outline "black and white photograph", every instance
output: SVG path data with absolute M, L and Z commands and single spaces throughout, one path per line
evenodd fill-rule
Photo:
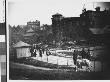
M 0 0 L 0 82 L 6 82 L 6 50 L 7 52 L 6 45 L 5 35 L 6 33 L 6 27 L 5 14 L 5 0 Z
M 7 12 L 7 24 L 8 32 L 7 36 L 9 41 L 8 42 L 8 51 L 7 58 L 8 56 L 8 61 L 7 61 L 9 65 L 7 69 L 9 69 L 8 72 L 9 80 L 44 80 L 110 80 L 110 39 L 110 2 L 103 2 L 105 1 L 100 2 L 96 1 L 92 2 L 85 0 L 8 0 L 7 5 L 8 5 Z

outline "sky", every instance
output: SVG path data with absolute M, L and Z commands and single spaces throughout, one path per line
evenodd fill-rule
M 95 2 L 93 6 L 93 3 L 89 2 L 86 1 L 88 0 L 8 0 L 8 24 L 13 25 L 27 25 L 25 24 L 29 21 L 32 21 L 39 20 L 42 26 L 42 24 L 50 24 L 52 23 L 51 19 L 53 14 L 59 13 L 63 15 L 65 17 L 75 17 L 80 16 L 80 15 L 82 12 L 83 7 L 87 8 L 89 10 L 94 10 L 94 7 L 98 6 L 97 5 Z M 85 3 L 85 7 L 84 5 Z

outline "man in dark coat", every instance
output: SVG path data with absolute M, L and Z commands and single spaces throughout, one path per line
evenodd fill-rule
M 91 57 L 90 56 L 90 50 L 88 48 L 87 52 L 86 57 L 89 61 Z
M 32 47 L 30 48 L 31 58 L 33 56 L 34 48 Z
M 77 57 L 78 53 L 77 55 L 77 50 L 74 50 L 73 57 L 74 64 L 76 65 Z
M 45 50 L 43 47 L 42 50 L 43 55 Z
M 39 53 L 40 57 L 42 57 L 42 52 L 40 48 Z
M 84 58 L 85 59 L 87 54 L 84 49 L 84 47 L 81 52 L 82 58 Z

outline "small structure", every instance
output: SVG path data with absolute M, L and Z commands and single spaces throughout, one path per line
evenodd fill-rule
M 16 50 L 17 56 L 17 58 L 26 57 L 27 57 L 31 56 L 30 49 L 31 45 L 21 41 L 19 41 L 19 42 L 13 45 L 13 46 Z

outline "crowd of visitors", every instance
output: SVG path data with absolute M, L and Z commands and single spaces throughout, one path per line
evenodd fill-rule
M 38 54 L 41 58 L 44 53 L 45 53 L 47 57 L 48 56 L 51 54 L 49 50 L 49 49 L 42 47 L 41 47 L 37 45 L 33 45 L 30 49 L 31 55 L 31 57 L 36 57 Z M 90 60 L 90 50 L 88 49 L 89 50 L 85 50 L 83 47 L 81 51 L 79 51 L 76 49 L 74 50 L 73 55 L 73 60 L 75 65 L 76 65 L 78 57 L 79 55 L 82 59 L 86 59 Z
M 44 48 L 37 45 L 33 45 L 30 49 L 31 55 L 31 57 L 37 57 L 35 56 L 39 54 L 39 55 L 41 58 L 44 53 L 45 51 L 46 53 L 46 54 L 48 57 L 50 53 L 49 50 Z M 38 52 L 38 53 L 37 54 L 37 52 Z
M 83 47 L 81 51 L 75 50 L 74 49 L 73 56 L 74 63 L 76 66 L 77 59 L 79 55 L 82 59 L 86 59 L 90 60 L 90 50 L 89 49 L 85 51 Z

